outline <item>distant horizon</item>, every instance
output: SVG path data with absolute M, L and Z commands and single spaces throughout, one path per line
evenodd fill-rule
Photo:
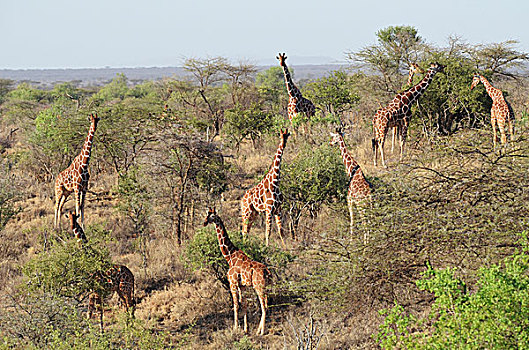
M 4 68 L 0 67 L 0 71 L 35 70 L 71 70 L 94 69 L 114 69 L 159 68 L 183 68 L 183 61 L 178 65 L 155 65 L 133 66 L 96 66 L 74 67 L 49 67 L 9 68 Z M 344 65 L 351 64 L 346 60 L 336 60 L 331 57 L 303 56 L 298 57 L 294 56 L 288 58 L 289 62 L 289 66 L 322 65 Z M 252 64 L 258 67 L 267 66 L 273 66 L 277 65 L 277 61 L 268 59 L 261 59 L 258 63 L 251 61 L 253 60 L 245 59 L 234 60 L 227 58 L 233 65 L 242 62 Z M 206 57 L 194 57 L 192 58 L 203 59 L 217 57 L 223 57 L 221 56 L 208 56 Z

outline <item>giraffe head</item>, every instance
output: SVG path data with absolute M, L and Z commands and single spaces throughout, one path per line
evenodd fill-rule
M 343 130 L 340 126 L 336 129 L 336 133 L 330 132 L 331 138 L 330 145 L 334 145 L 339 144 L 340 140 L 340 138 L 343 138 Z
M 90 118 L 91 122 L 96 124 L 97 126 L 97 122 L 98 123 L 100 119 L 97 115 L 97 114 L 92 113 L 91 115 L 90 113 Z
M 289 134 L 288 129 L 281 129 L 280 132 L 281 139 L 281 143 L 282 147 L 285 147 L 287 142 L 287 140 L 290 135 L 290 132 Z
M 481 79 L 480 80 L 480 75 L 476 73 L 475 73 L 473 77 L 472 83 L 470 88 L 471 90 L 480 83 Z
M 437 73 L 438 72 L 443 72 L 446 66 L 441 64 L 437 62 L 433 63 L 433 61 L 430 65 L 429 71 L 433 71 Z
M 220 217 L 218 216 L 214 207 L 209 207 L 208 210 L 207 215 L 204 221 L 203 225 L 206 226 L 211 223 L 219 223 L 220 221 Z
M 286 66 L 286 61 L 287 57 L 285 53 L 278 53 L 278 56 L 275 57 L 278 59 L 281 66 Z

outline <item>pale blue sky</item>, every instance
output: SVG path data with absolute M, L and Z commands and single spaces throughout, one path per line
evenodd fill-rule
M 520 41 L 518 49 L 529 52 L 529 0 L 440 0 L 436 1 L 340 0 L 313 1 L 309 0 L 284 1 L 270 0 L 256 1 L 246 0 L 0 0 L 0 68 L 70 68 L 95 67 L 179 66 L 186 57 L 198 58 L 224 56 L 235 62 L 245 60 L 257 64 L 274 64 L 277 52 L 286 52 L 290 59 L 290 64 L 325 63 L 334 60 L 344 60 L 344 52 L 357 50 L 374 43 L 376 31 L 391 25 L 412 25 L 426 41 L 437 46 L 445 46 L 449 35 L 458 35 L 471 44 L 498 42 L 513 39 Z

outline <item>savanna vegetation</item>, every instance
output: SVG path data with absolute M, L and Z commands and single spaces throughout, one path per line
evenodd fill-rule
M 453 36 L 446 47 L 431 46 L 413 27 L 399 26 L 379 30 L 376 44 L 347 54 L 349 67 L 316 80 L 300 81 L 295 78 L 295 62 L 287 62 L 302 93 L 318 107 L 315 118 L 299 122 L 284 151 L 281 177 L 283 225 L 287 249 L 283 248 L 273 224 L 270 247 L 264 245 L 264 214 L 256 221 L 247 240 L 241 239 L 239 199 L 266 174 L 279 142 L 278 130 L 291 126 L 286 115 L 288 98 L 280 65 L 261 71 L 251 64 L 233 64 L 223 57 L 185 60 L 188 77 L 133 83 L 121 74 L 103 86 L 82 89 L 73 82 L 56 84 L 52 90 L 40 90 L 28 83 L 0 80 L 0 348 L 148 348 L 270 349 L 423 348 L 526 348 L 529 341 L 528 320 L 529 141 L 528 54 L 518 51 L 514 41 L 475 46 Z M 202 227 L 207 207 L 215 205 L 234 243 L 255 260 L 266 263 L 272 276 L 265 336 L 254 335 L 260 315 L 256 295 L 249 295 L 249 334 L 233 330 L 232 305 L 226 277 L 227 265 L 221 254 L 213 227 Z M 374 167 L 371 146 L 373 113 L 405 87 L 409 64 L 416 62 L 426 70 L 433 61 L 446 66 L 414 106 L 406 153 L 401 163 L 386 142 L 389 168 Z M 53 229 L 54 179 L 77 155 L 88 130 L 90 112 L 100 116 L 90 162 L 91 176 L 85 211 L 87 244 L 79 247 L 62 216 L 63 230 Z M 86 320 L 87 292 L 101 288 L 91 275 L 111 263 L 125 264 L 135 274 L 137 306 L 134 320 L 118 307 L 117 296 L 105 300 L 105 331 L 101 334 L 96 320 Z M 355 235 L 350 235 L 346 198 L 348 181 L 338 148 L 329 145 L 329 132 L 341 124 L 346 128 L 345 143 L 374 187 L 372 206 L 366 209 L 365 220 L 354 220 Z M 490 122 L 491 100 L 482 85 L 470 91 L 473 73 L 482 73 L 495 86 L 502 89 L 516 114 L 515 135 L 504 148 L 493 150 Z M 66 211 L 75 208 L 71 196 L 65 206 Z M 368 232 L 369 241 L 364 245 L 364 232 Z

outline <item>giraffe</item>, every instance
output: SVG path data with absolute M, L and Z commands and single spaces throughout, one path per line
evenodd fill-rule
M 331 145 L 338 145 L 341 152 L 342 159 L 344 163 L 346 172 L 349 177 L 347 200 L 350 217 L 350 234 L 353 236 L 354 212 L 355 205 L 363 221 L 365 208 L 371 201 L 371 184 L 366 179 L 359 164 L 356 161 L 349 153 L 344 142 L 342 129 L 338 128 L 336 133 L 330 133 L 332 138 L 330 142 Z M 366 244 L 368 239 L 367 234 L 367 230 L 364 233 L 364 244 Z
M 514 113 L 511 106 L 505 99 L 501 90 L 494 87 L 491 84 L 484 76 L 476 73 L 473 78 L 471 86 L 471 90 L 482 81 L 488 94 L 491 98 L 493 102 L 491 110 L 491 121 L 493 132 L 493 141 L 494 149 L 496 149 L 496 140 L 497 138 L 496 127 L 497 125 L 501 136 L 500 140 L 503 146 L 506 144 L 506 138 L 505 127 L 507 122 L 511 139 L 511 141 L 514 137 Z
M 265 240 L 267 246 L 269 243 L 269 238 L 271 227 L 272 216 L 276 217 L 275 218 L 280 238 L 284 247 L 285 245 L 282 235 L 281 208 L 282 196 L 279 189 L 280 172 L 280 168 L 283 151 L 289 136 L 288 128 L 280 132 L 281 139 L 272 163 L 268 172 L 262 180 L 254 187 L 246 191 L 241 200 L 242 232 L 244 238 L 249 232 L 251 227 L 259 212 L 265 212 L 266 218 Z
M 410 87 L 412 86 L 413 78 L 416 73 L 420 73 L 423 74 L 424 70 L 416 63 L 410 63 L 408 71 L 408 78 L 407 80 L 406 87 Z M 397 123 L 392 129 L 392 135 L 391 150 L 392 154 L 394 150 L 395 140 L 398 135 L 399 130 L 399 126 Z M 381 108 L 383 108 L 382 105 Z
M 411 104 L 415 101 L 422 95 L 430 84 L 433 78 L 437 72 L 443 71 L 445 66 L 438 63 L 432 63 L 425 76 L 418 84 L 396 95 L 392 101 L 384 108 L 378 110 L 373 118 L 374 136 L 372 143 L 374 154 L 374 165 L 377 166 L 377 148 L 379 149 L 381 157 L 382 165 L 386 167 L 383 150 L 384 146 L 385 138 L 390 127 L 398 126 L 400 139 L 400 159 L 402 160 L 404 150 L 404 146 L 407 134 L 408 125 L 411 118 Z
M 289 97 L 288 112 L 288 117 L 292 125 L 292 123 L 296 116 L 300 113 L 304 114 L 308 118 L 313 117 L 315 113 L 315 107 L 313 103 L 302 95 L 300 91 L 296 86 L 292 80 L 290 73 L 286 64 L 287 57 L 285 53 L 279 53 L 276 57 L 279 61 L 284 73 L 286 86 L 288 93 Z
M 247 286 L 252 286 L 257 294 L 259 300 L 262 313 L 260 322 L 257 330 L 257 334 L 264 335 L 266 313 L 267 307 L 266 280 L 270 273 L 267 267 L 262 263 L 251 260 L 244 252 L 236 247 L 231 241 L 227 233 L 223 222 L 216 212 L 215 208 L 209 208 L 204 224 L 205 227 L 212 222 L 215 226 L 220 249 L 229 266 L 227 275 L 233 300 L 234 316 L 234 330 L 239 328 L 238 316 L 239 302 L 240 300 L 244 321 L 244 332 L 248 332 L 247 321 L 247 308 L 246 301 L 243 294 Z
M 75 207 L 76 215 L 81 217 L 81 226 L 84 226 L 84 205 L 86 194 L 88 188 L 89 174 L 88 167 L 94 134 L 100 119 L 96 114 L 90 114 L 91 124 L 80 154 L 74 158 L 70 166 L 59 174 L 55 182 L 55 211 L 54 226 L 60 225 L 60 218 L 63 206 L 69 195 L 74 191 L 75 201 Z
M 130 308 L 132 317 L 134 317 L 135 308 L 134 289 L 134 275 L 126 266 L 117 264 L 110 264 L 108 268 L 95 272 L 92 276 L 98 285 L 103 288 L 104 296 L 111 295 L 116 291 L 120 300 L 128 312 Z M 103 330 L 103 306 L 101 294 L 91 289 L 89 294 L 87 318 L 91 319 L 96 308 L 99 308 L 100 324 L 100 329 Z M 83 246 L 88 242 L 84 231 L 77 221 L 78 217 L 74 211 L 69 211 L 70 227 L 78 242 Z

